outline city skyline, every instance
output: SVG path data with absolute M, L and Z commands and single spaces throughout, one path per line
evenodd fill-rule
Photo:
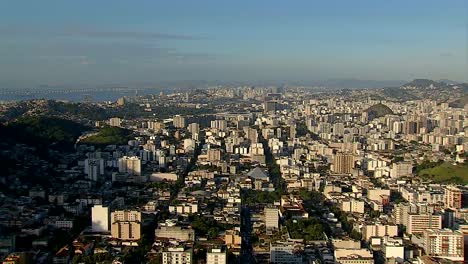
M 0 264 L 228 264 L 411 264 L 462 263 L 467 257 L 468 245 L 468 1 L 403 0 L 307 1 L 159 1 L 90 0 L 0 1 L 0 235 Z
M 227 81 L 309 81 L 342 78 L 352 78 L 368 80 L 410 80 L 415 78 L 467 80 L 467 4 L 463 1 L 442 2 L 438 1 L 394 1 L 390 2 L 359 1 L 350 3 L 339 1 L 298 1 L 293 3 L 255 2 L 220 3 L 215 1 L 166 3 L 158 1 L 144 1 L 137 4 L 123 1 L 101 2 L 82 1 L 78 3 L 67 1 L 52 1 L 45 3 L 4 2 L 1 10 L 0 43 L 0 88 L 46 84 L 51 85 L 74 84 L 98 85 L 107 84 L 190 80 Z

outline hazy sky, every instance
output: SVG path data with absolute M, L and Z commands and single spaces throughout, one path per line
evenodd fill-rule
M 239 1 L 169 0 L 163 1 L 69 0 L 0 0 L 0 83 L 66 84 L 75 83 L 92 84 L 150 82 L 177 80 L 316 80 L 332 78 L 354 78 L 380 80 L 422 78 L 468 80 L 467 52 L 468 16 L 468 0 L 371 0 L 365 1 L 353 0 L 255 1 L 251 0 Z

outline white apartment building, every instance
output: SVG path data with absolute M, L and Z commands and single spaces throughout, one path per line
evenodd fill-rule
M 170 213 L 183 214 L 193 214 L 198 213 L 198 204 L 196 203 L 181 203 L 183 204 L 173 205 L 169 206 L 169 211 Z
M 430 256 L 436 256 L 442 258 L 448 259 L 454 261 L 464 261 L 464 237 L 461 231 L 456 231 L 448 229 L 425 229 L 424 232 L 424 249 L 426 254 Z
M 301 246 L 293 243 L 286 243 L 278 244 L 280 243 L 276 244 L 270 244 L 270 263 L 284 264 L 288 263 L 289 264 L 303 264 L 302 250 Z
M 207 251 L 206 264 L 227 264 L 227 257 L 226 250 L 223 248 L 214 248 Z
M 192 262 L 193 249 L 190 247 L 182 246 L 178 246 L 180 247 L 171 247 L 164 250 L 162 254 L 162 263 L 165 264 L 191 264 Z
M 126 173 L 131 175 L 140 176 L 141 174 L 141 161 L 139 157 L 135 156 L 130 157 L 128 156 L 124 156 L 118 160 L 118 168 L 120 173 Z
M 349 200 L 345 200 L 341 201 L 341 207 L 344 212 L 358 213 L 363 214 L 364 212 L 364 201 L 355 199 L 347 199 Z
M 101 205 L 94 205 L 91 210 L 92 220 L 92 231 L 95 232 L 107 232 L 110 230 L 109 207 L 105 207 Z

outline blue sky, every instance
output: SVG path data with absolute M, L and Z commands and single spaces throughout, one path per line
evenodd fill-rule
M 332 78 L 353 78 L 379 80 L 406 80 L 417 78 L 468 80 L 467 52 L 468 16 L 468 3 L 462 0 L 438 1 L 426 0 L 312 1 L 259 1 L 172 1 L 68 0 L 27 1 L 23 0 L 0 0 L 0 83 L 45 84 L 93 84 L 152 82 L 176 80 L 320 80 Z

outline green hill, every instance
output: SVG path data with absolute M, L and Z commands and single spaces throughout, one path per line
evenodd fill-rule
M 379 103 L 377 104 L 372 106 L 365 110 L 368 114 L 369 119 L 372 120 L 372 119 L 381 117 L 386 115 L 390 115 L 393 114 L 393 111 L 387 106 L 381 103 Z
M 76 140 L 84 131 L 88 130 L 88 127 L 69 120 L 52 117 L 47 117 L 41 116 L 35 117 L 31 116 L 29 117 L 24 117 L 9 123 L 0 125 L 0 136 L 2 139 L 2 143 L 9 145 L 13 145 L 20 143 L 39 148 L 53 148 L 65 150 L 71 150 Z
M 421 170 L 418 175 L 423 177 L 429 179 L 433 180 L 434 182 L 445 183 L 468 184 L 468 164 L 455 165 L 448 163 L 444 163 L 434 167 Z
M 455 100 L 450 103 L 449 104 L 450 107 L 459 108 L 464 108 L 465 105 L 468 104 L 468 94 L 465 94 L 464 96 Z
M 101 146 L 112 145 L 123 145 L 127 144 L 130 139 L 132 139 L 132 132 L 129 130 L 117 127 L 106 126 L 100 130 L 97 134 L 92 135 L 81 140 L 80 143 L 85 144 Z

